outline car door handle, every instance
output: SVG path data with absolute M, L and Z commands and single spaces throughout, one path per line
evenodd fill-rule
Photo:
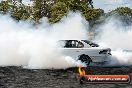
M 78 52 L 80 51 L 75 51 Z

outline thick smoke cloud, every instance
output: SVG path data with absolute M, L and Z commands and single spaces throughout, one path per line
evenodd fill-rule
M 112 56 L 108 59 L 111 59 L 111 61 L 108 65 L 112 66 L 115 65 L 132 65 L 132 61 L 131 63 L 132 57 L 132 25 L 127 25 L 127 26 L 123 24 L 125 22 L 121 22 L 118 18 L 117 20 L 116 17 L 113 17 L 106 19 L 105 23 L 99 26 L 100 27 L 96 30 L 99 30 L 98 35 L 96 35 L 94 41 L 95 41 L 102 47 L 108 47 L 112 49 Z
M 68 16 L 63 17 L 61 21 L 55 24 L 50 24 L 46 18 L 41 19 L 41 24 L 34 26 L 32 25 L 32 21 L 26 21 L 28 22 L 23 21 L 17 22 L 7 15 L 0 15 L 0 25 L 1 23 L 0 30 L 0 66 L 22 66 L 27 68 L 38 69 L 49 69 L 53 68 L 55 69 L 59 69 L 78 66 L 86 66 L 80 62 L 76 60 L 78 58 L 74 58 L 67 56 L 63 55 L 61 50 L 59 48 L 58 41 L 61 40 L 71 40 L 75 39 L 78 40 L 85 39 L 89 39 L 88 32 L 89 25 L 88 25 L 87 21 L 83 18 L 79 12 L 73 13 L 74 12 L 69 12 Z M 106 22 L 98 27 L 99 33 L 95 37 L 94 42 L 99 43 L 101 47 L 108 47 L 112 49 L 112 56 L 108 59 L 111 59 L 111 61 L 108 65 L 112 66 L 115 65 L 132 65 L 131 58 L 132 60 L 132 53 L 127 50 L 132 50 L 132 27 L 131 25 L 127 26 L 123 26 L 123 23 L 119 21 L 121 20 L 116 20 L 112 17 L 111 19 L 106 20 Z
M 98 43 L 102 46 L 106 46 L 109 47 L 113 50 L 120 49 L 132 50 L 132 44 L 131 46 L 132 42 L 132 25 L 129 25 L 125 26 L 122 24 L 124 23 L 114 17 L 110 17 L 112 18 L 107 19 L 104 24 L 99 27 L 99 35 L 96 36 L 95 40 L 99 42 Z
M 46 18 L 43 18 L 41 21 L 42 25 L 41 23 L 40 25 L 33 27 L 30 21 L 25 22 L 21 21 L 22 22 L 17 22 L 12 19 L 8 16 L 0 16 L 0 25 L 1 23 L 0 30 L 0 66 L 21 66 L 34 69 L 38 69 L 42 68 L 44 69 L 48 68 L 48 69 L 52 68 L 59 69 L 63 68 L 72 67 L 80 65 L 84 65 L 82 63 L 70 57 L 62 55 L 60 50 L 57 48 L 59 47 L 57 43 L 59 39 L 87 39 L 87 32 L 88 24 L 82 16 L 78 12 L 76 13 L 69 12 L 69 14 L 65 17 L 58 23 L 51 25 L 53 24 L 49 24 Z M 87 25 L 87 27 L 84 26 Z

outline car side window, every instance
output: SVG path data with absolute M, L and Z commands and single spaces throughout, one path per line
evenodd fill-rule
M 75 40 L 67 40 L 65 46 L 63 47 L 70 48 L 83 48 L 84 46 L 82 42 Z
M 74 42 L 71 40 L 66 40 L 65 46 L 63 47 L 70 48 L 71 48 L 75 47 Z
M 78 41 L 76 41 L 76 48 L 83 48 L 84 46 L 84 44 L 82 42 Z

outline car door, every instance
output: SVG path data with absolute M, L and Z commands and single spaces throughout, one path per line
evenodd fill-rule
M 78 59 L 78 56 L 82 54 L 83 48 L 84 47 L 83 43 L 76 40 L 67 40 L 65 43 L 65 45 L 63 49 L 62 50 L 62 51 L 65 56 L 69 56 L 75 59 Z

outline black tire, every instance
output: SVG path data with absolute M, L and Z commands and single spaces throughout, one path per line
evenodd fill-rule
M 89 65 L 92 61 L 90 57 L 87 55 L 81 55 L 78 60 L 79 60 L 84 63 L 88 66 L 89 66 Z

